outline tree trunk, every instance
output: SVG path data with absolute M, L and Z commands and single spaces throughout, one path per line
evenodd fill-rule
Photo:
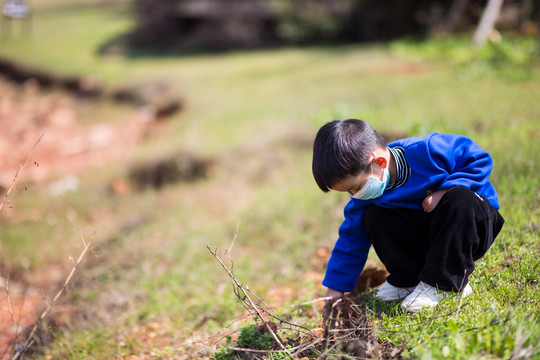
M 476 30 L 472 40 L 473 45 L 480 47 L 487 41 L 488 37 L 492 30 L 494 26 L 496 20 L 498 16 L 504 0 L 489 0 L 485 8 L 483 13 L 479 24 Z

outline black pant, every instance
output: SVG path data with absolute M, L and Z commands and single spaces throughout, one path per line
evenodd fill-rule
M 475 262 L 485 254 L 502 228 L 504 220 L 497 210 L 490 205 L 487 199 L 463 187 L 455 187 L 446 192 L 434 210 L 429 213 L 404 208 L 390 209 L 370 205 L 366 210 L 364 218 L 364 226 L 378 256 L 390 274 L 386 279 L 390 284 L 400 287 L 412 287 L 423 281 L 444 291 L 461 291 L 466 284 L 475 266 Z

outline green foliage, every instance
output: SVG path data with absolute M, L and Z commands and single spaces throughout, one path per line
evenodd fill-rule
M 472 79 L 480 77 L 499 77 L 510 80 L 528 80 L 533 75 L 538 75 L 534 67 L 539 64 L 540 45 L 536 37 L 527 37 L 505 34 L 500 41 L 491 41 L 479 48 L 473 46 L 468 37 L 461 36 L 449 37 L 434 37 L 422 42 L 407 40 L 396 41 L 389 47 L 397 54 L 411 58 L 435 61 L 443 61 L 455 66 L 458 74 L 465 79 Z
M 258 328 L 258 324 L 251 324 L 242 328 L 239 336 L 235 343 L 233 342 L 231 337 L 228 335 L 226 344 L 222 346 L 222 349 L 216 352 L 211 358 L 215 360 L 229 360 L 240 359 L 243 351 L 230 349 L 231 346 L 236 348 L 254 350 L 272 350 L 273 339 L 271 335 L 265 332 L 261 333 Z
M 252 349 L 260 349 L 262 350 L 269 349 L 272 343 L 272 337 L 270 334 L 266 333 L 261 334 L 258 329 L 256 324 L 252 324 L 245 327 L 241 330 L 240 335 L 237 341 L 237 346 L 241 348 Z
M 105 359 L 107 355 L 113 352 L 116 346 L 115 341 L 105 329 L 97 329 L 99 330 L 88 331 L 72 334 L 70 341 L 71 346 L 67 346 L 67 344 L 59 342 L 49 350 L 54 351 L 56 347 L 58 349 L 57 358 L 74 359 L 84 359 L 92 357 L 92 358 Z

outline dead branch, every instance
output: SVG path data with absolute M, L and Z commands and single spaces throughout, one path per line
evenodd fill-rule
M 290 359 L 294 359 L 293 355 L 289 351 L 282 343 L 279 338 L 264 318 L 259 308 L 253 301 L 246 290 L 244 286 L 240 284 L 232 272 L 223 262 L 217 255 L 217 250 L 213 251 L 208 245 L 207 247 L 210 252 L 218 261 L 227 272 L 231 278 L 235 287 L 235 294 L 241 299 L 236 289 L 239 289 L 243 294 L 245 299 L 247 299 L 252 310 L 254 310 L 276 342 L 282 349 L 287 355 Z

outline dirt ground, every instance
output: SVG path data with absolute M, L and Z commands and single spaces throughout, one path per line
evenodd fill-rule
M 28 165 L 20 177 L 26 181 L 37 182 L 46 180 L 53 174 L 65 174 L 118 158 L 125 154 L 137 144 L 155 123 L 156 117 L 146 108 L 135 109 L 123 119 L 110 119 L 105 123 L 83 126 L 78 123 L 77 114 L 77 99 L 68 93 L 62 92 L 42 93 L 37 84 L 31 81 L 21 86 L 15 86 L 0 79 L 0 127 L 1 131 L 0 144 L 0 185 L 7 189 L 11 184 L 19 166 L 25 163 L 28 156 L 32 155 Z

